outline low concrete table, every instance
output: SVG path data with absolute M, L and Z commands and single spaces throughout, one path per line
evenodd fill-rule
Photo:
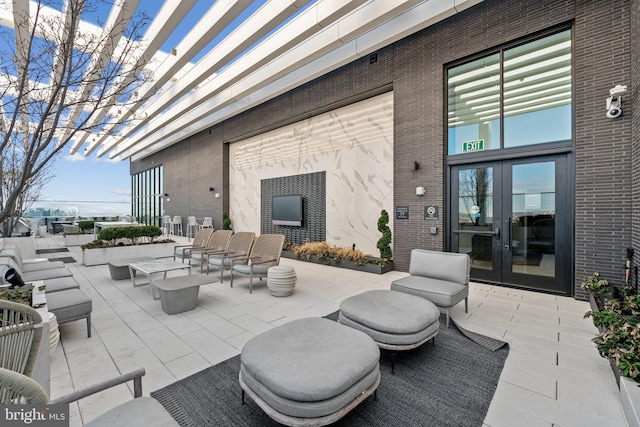
M 155 259 L 152 257 L 139 257 L 137 258 L 120 259 L 109 262 L 109 267 L 110 275 L 113 280 L 122 280 L 129 279 L 132 277 L 130 275 L 129 264 L 144 261 L 149 261 Z
M 387 290 L 372 290 L 344 299 L 340 305 L 339 322 L 363 332 L 370 336 L 380 348 L 393 351 L 392 372 L 395 372 L 395 352 L 416 348 L 436 336 L 439 329 L 440 311 L 434 304 L 423 298 L 405 293 Z
M 244 403 L 245 392 L 268 415 L 277 422 L 291 426 L 325 425 L 335 422 L 377 390 L 380 381 L 379 360 L 380 351 L 373 340 L 361 332 L 324 318 L 302 318 L 282 325 L 254 337 L 245 344 L 241 353 L 241 364 L 239 378 Z
M 158 288 L 163 311 L 167 314 L 171 315 L 195 309 L 197 305 L 197 300 L 200 286 L 212 283 L 219 282 L 219 279 L 203 274 L 194 274 L 192 275 L 182 276 L 153 281 L 154 286 Z
M 130 276 L 134 287 L 145 285 L 148 283 L 136 284 L 136 273 L 139 272 L 147 276 L 153 299 L 159 299 L 159 296 L 156 296 L 155 287 L 151 275 L 157 273 L 164 273 L 163 278 L 166 280 L 167 272 L 177 270 L 187 270 L 189 275 L 191 272 L 191 265 L 185 264 L 169 259 L 160 258 L 162 259 L 155 259 L 147 261 L 135 262 L 129 264 Z

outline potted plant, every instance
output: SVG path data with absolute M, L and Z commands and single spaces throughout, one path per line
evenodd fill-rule
M 601 279 L 599 272 L 595 271 L 592 275 L 587 277 L 583 282 L 581 286 L 582 289 L 590 293 L 590 303 L 593 311 L 601 310 L 604 304 L 604 296 L 610 293 L 611 287 L 606 279 Z
M 377 228 L 382 233 L 382 237 L 377 241 L 377 247 L 380 251 L 380 259 L 392 260 L 392 251 L 390 246 L 392 239 L 391 229 L 387 225 L 389 221 L 389 216 L 386 210 L 382 210 L 381 215 L 378 221 Z

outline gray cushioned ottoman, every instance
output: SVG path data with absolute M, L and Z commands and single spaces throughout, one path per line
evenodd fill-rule
M 91 338 L 91 322 L 92 300 L 79 289 L 69 289 L 49 294 L 46 294 L 47 304 L 48 311 L 53 312 L 56 316 L 58 324 L 61 324 L 85 318 L 87 322 L 87 336 Z
M 360 330 L 373 338 L 380 348 L 396 351 L 407 350 L 417 347 L 436 336 L 439 329 L 440 310 L 431 302 L 416 296 L 388 290 L 372 290 L 344 299 L 340 305 L 339 322 L 347 326 Z
M 332 423 L 341 418 L 377 389 L 380 380 L 379 361 L 379 349 L 373 340 L 365 334 L 327 319 L 315 318 L 306 318 L 293 321 L 256 336 L 245 344 L 241 354 L 241 365 L 239 379 L 243 392 L 243 400 L 245 392 L 274 420 L 287 425 L 324 425 Z

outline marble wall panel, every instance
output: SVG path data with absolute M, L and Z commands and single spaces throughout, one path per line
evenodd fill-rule
M 327 242 L 337 246 L 350 246 L 355 243 L 357 248 L 372 255 L 380 255 L 375 243 L 381 237 L 376 225 L 382 208 L 393 213 L 393 92 L 384 94 L 235 143 L 230 146 L 229 165 L 230 215 L 235 229 L 260 232 L 261 180 L 266 179 L 322 171 L 326 172 L 326 224 Z

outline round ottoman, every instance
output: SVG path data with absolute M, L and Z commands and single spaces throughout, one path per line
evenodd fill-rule
M 379 361 L 379 349 L 371 338 L 361 332 L 324 318 L 306 318 L 295 320 L 254 337 L 245 344 L 241 353 L 241 364 L 239 377 L 243 399 L 246 392 L 266 414 L 276 421 L 288 425 L 327 425 L 341 418 L 377 389 L 380 380 Z
M 438 308 L 431 302 L 423 298 L 408 294 L 387 290 L 371 290 L 345 299 L 340 305 L 339 322 L 366 333 L 383 349 L 395 351 L 409 350 L 418 347 L 438 334 L 440 313 Z
M 295 271 L 291 266 L 273 266 L 268 269 L 267 276 L 267 285 L 272 295 L 279 297 L 288 296 L 292 294 L 294 290 L 297 278 Z

